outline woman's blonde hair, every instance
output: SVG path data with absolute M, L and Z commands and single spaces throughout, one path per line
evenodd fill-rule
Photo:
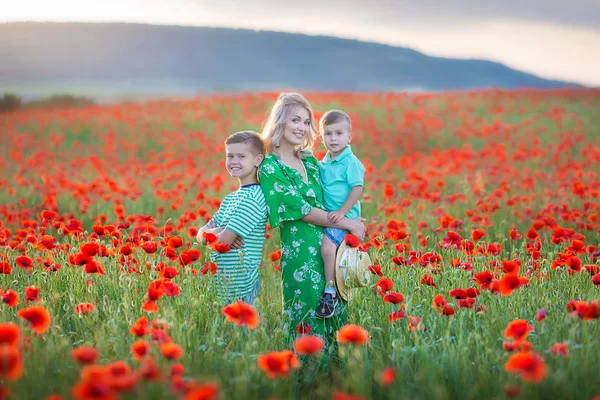
M 301 145 L 296 149 L 300 158 L 304 157 L 304 150 L 312 150 L 316 137 L 318 133 L 314 121 L 314 116 L 313 111 L 308 101 L 299 93 L 289 92 L 291 93 L 281 93 L 271 109 L 268 119 L 265 121 L 261 136 L 265 144 L 267 153 L 272 153 L 278 146 L 283 134 L 286 122 L 294 108 L 299 106 L 305 108 L 309 114 L 310 128 Z

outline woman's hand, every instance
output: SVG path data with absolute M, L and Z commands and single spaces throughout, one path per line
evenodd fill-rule
M 354 219 L 348 220 L 348 228 L 347 230 L 352 234 L 356 236 L 361 242 L 364 240 L 366 233 L 366 228 L 364 224 L 365 219 L 363 218 L 356 218 Z
M 344 215 L 341 211 L 337 210 L 338 211 L 329 212 L 327 215 L 327 220 L 331 223 L 336 223 L 340 221 L 343 217 L 344 219 Z

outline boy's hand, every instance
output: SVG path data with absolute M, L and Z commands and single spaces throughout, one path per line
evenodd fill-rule
M 243 238 L 239 236 L 233 241 L 233 242 L 231 246 L 229 247 L 232 249 L 239 249 L 243 247 Z
M 210 229 L 216 228 L 216 222 L 212 219 L 207 223 L 207 227 Z
M 344 218 L 344 214 L 342 214 L 342 212 L 338 210 L 338 211 L 329 212 L 327 215 L 327 218 L 330 223 L 336 223 L 340 221 Z

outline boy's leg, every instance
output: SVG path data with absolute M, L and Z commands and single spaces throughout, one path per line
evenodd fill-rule
M 324 269 L 326 281 L 327 284 L 334 282 L 335 276 L 335 269 L 336 251 L 337 249 L 335 245 L 328 236 L 324 235 L 322 242 L 321 251 L 322 256 L 324 263 Z
M 325 289 L 320 298 L 315 315 L 319 318 L 327 318 L 332 317 L 335 313 L 338 303 L 337 295 L 334 284 L 335 274 L 335 266 L 336 252 L 337 248 L 334 242 L 325 234 L 322 241 L 321 251 L 324 263 L 324 269 L 326 281 Z

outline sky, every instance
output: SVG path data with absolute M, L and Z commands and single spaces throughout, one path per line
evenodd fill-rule
M 34 21 L 127 22 L 176 25 L 226 27 L 293 32 L 356 39 L 412 48 L 429 55 L 456 58 L 475 58 L 501 62 L 507 66 L 547 78 L 558 79 L 600 87 L 600 0 L 357 0 L 119 0 L 0 0 L 0 22 Z

